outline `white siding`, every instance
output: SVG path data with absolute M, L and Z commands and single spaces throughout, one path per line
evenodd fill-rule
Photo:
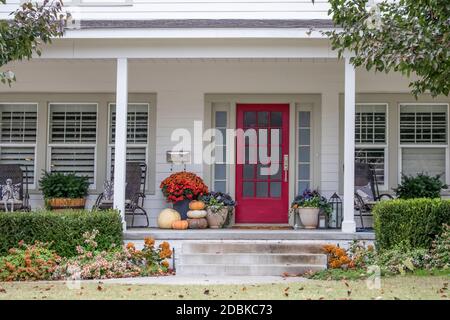
M 132 0 L 80 0 L 88 5 L 72 6 L 69 0 L 65 0 L 66 9 L 74 13 L 75 18 L 90 19 L 128 19 L 132 20 L 145 19 L 327 19 L 327 13 L 329 5 L 327 0 L 316 0 L 314 5 L 311 0 L 296 0 L 268 1 L 246 0 Z M 0 5 L 0 17 L 3 18 L 16 9 L 21 0 L 7 0 L 7 5 Z M 131 1 L 132 5 L 125 5 Z M 98 3 L 105 3 L 102 5 L 95 5 Z

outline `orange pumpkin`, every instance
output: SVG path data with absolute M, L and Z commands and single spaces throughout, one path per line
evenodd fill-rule
M 203 210 L 205 207 L 205 203 L 202 201 L 196 200 L 194 200 L 189 203 L 189 208 L 192 210 Z
M 180 220 L 178 221 L 174 221 L 172 224 L 172 229 L 182 230 L 187 229 L 189 225 L 187 220 Z

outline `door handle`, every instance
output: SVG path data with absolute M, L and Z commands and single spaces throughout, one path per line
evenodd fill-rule
M 283 162 L 284 178 L 284 182 L 288 182 L 288 178 L 289 162 L 289 155 L 287 154 L 286 153 L 283 157 Z

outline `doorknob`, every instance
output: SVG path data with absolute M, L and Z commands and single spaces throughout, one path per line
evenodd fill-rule
M 286 153 L 283 157 L 283 162 L 284 178 L 284 182 L 287 182 L 288 180 L 289 161 L 289 155 L 287 154 Z

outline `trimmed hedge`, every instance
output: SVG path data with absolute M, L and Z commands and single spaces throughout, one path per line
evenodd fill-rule
M 99 234 L 96 239 L 98 243 L 98 250 L 102 250 L 110 248 L 112 244 L 118 245 L 122 245 L 122 225 L 120 216 L 117 211 L 99 211 L 71 210 L 59 212 L 42 210 L 44 211 L 26 212 L 0 212 L 0 255 L 5 255 L 10 248 L 17 247 L 18 242 L 22 240 L 30 244 L 36 241 L 51 242 L 50 248 L 55 250 L 59 256 L 70 257 L 76 255 L 76 246 L 83 243 L 83 233 L 95 229 L 99 230 Z
M 373 210 L 374 218 L 374 227 L 376 235 L 376 240 L 377 248 L 381 250 L 393 248 L 394 246 L 402 244 L 412 248 L 430 248 L 433 240 L 436 236 L 442 232 L 443 224 L 450 223 L 450 200 L 417 198 L 419 199 L 415 199 L 403 200 L 399 199 L 381 202 L 376 205 Z

